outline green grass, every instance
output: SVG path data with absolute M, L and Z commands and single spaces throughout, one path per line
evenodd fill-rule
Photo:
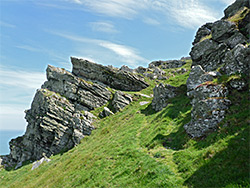
M 250 9 L 246 7 L 244 7 L 244 8 L 240 10 L 235 14 L 232 16 L 228 18 L 227 17 L 227 21 L 234 22 L 237 26 L 239 22 L 240 21 L 245 18 L 245 17 L 250 11 Z
M 35 170 L 31 171 L 32 164 L 29 164 L 17 170 L 7 171 L 3 169 L 0 170 L 0 187 L 120 187 L 198 187 L 250 187 L 249 174 L 250 165 L 249 146 L 249 124 L 248 91 L 241 92 L 233 91 L 230 94 L 229 99 L 233 102 L 225 119 L 219 126 L 218 131 L 211 134 L 206 138 L 196 139 L 191 139 L 185 132 L 183 125 L 189 122 L 191 109 L 190 101 L 185 94 L 185 87 L 181 86 L 179 95 L 169 101 L 169 105 L 161 111 L 156 113 L 151 107 L 150 103 L 143 106 L 138 105 L 140 101 L 149 101 L 153 100 L 144 97 L 140 98 L 133 102 L 122 111 L 110 116 L 95 122 L 97 129 L 92 132 L 91 136 L 85 137 L 80 144 L 71 150 L 65 153 L 51 157 L 52 161 L 44 164 Z M 170 79 L 171 80 L 164 81 L 178 86 L 185 84 L 187 76 L 183 74 Z M 141 93 L 148 94 L 152 94 L 152 89 L 156 81 L 150 80 L 150 87 L 141 91 Z

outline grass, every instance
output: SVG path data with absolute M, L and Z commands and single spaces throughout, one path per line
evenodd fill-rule
M 212 38 L 212 34 L 208 34 L 210 35 L 207 35 L 201 38 L 199 42 L 201 42 L 207 39 L 211 39 Z
M 120 187 L 190 187 L 194 188 L 203 187 L 250 187 L 249 172 L 250 167 L 249 144 L 249 97 L 247 91 L 238 92 L 233 90 L 228 98 L 233 102 L 224 121 L 218 126 L 218 131 L 211 134 L 205 139 L 191 139 L 185 132 L 183 125 L 189 122 L 191 109 L 190 101 L 185 94 L 185 89 L 183 85 L 179 95 L 169 101 L 169 105 L 161 111 L 156 113 L 152 108 L 150 103 L 142 106 L 138 103 L 141 101 L 150 101 L 153 99 L 142 97 L 133 102 L 122 111 L 110 116 L 95 122 L 97 129 L 93 131 L 91 136 L 85 137 L 79 145 L 65 153 L 51 157 L 52 161 L 44 164 L 31 172 L 31 163 L 17 170 L 13 171 L 0 170 L 0 187 Z M 185 84 L 187 76 L 185 74 L 176 76 L 164 82 L 172 83 L 178 86 Z M 148 94 L 152 94 L 152 89 L 156 82 L 149 79 L 151 86 L 140 93 Z
M 246 7 L 244 7 L 244 8 L 240 10 L 235 14 L 232 16 L 228 18 L 227 17 L 227 21 L 234 22 L 237 26 L 239 22 L 240 21 L 245 18 L 245 17 L 250 11 L 250 9 Z

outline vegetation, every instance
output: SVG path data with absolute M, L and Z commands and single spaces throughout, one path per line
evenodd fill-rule
M 80 144 L 71 150 L 65 153 L 51 157 L 52 161 L 44 164 L 31 172 L 32 165 L 29 164 L 17 170 L 7 171 L 4 169 L 0 169 L 0 187 L 113 187 L 215 187 L 250 187 L 249 172 L 250 167 L 249 144 L 249 122 L 248 91 L 231 91 L 229 98 L 232 102 L 231 106 L 224 121 L 219 125 L 217 132 L 212 133 L 205 139 L 192 139 L 188 136 L 182 126 L 190 121 L 190 114 L 191 110 L 190 99 L 186 96 L 185 87 L 182 87 L 179 95 L 171 100 L 169 105 L 161 111 L 156 113 L 151 107 L 151 103 L 141 106 L 138 102 L 145 101 L 151 101 L 152 99 L 144 97 L 139 97 L 122 111 L 104 119 L 100 119 L 95 122 L 97 129 L 93 131 L 91 136 L 85 137 Z M 187 73 L 173 76 L 168 80 L 163 82 L 179 86 L 185 84 L 187 78 L 188 72 Z M 154 80 L 148 80 L 152 86 L 140 92 L 148 95 L 152 93 L 152 89 L 156 83 Z M 190 63 L 184 66 L 190 69 Z
M 243 20 L 245 17 L 250 11 L 250 9 L 246 7 L 244 7 L 244 8 L 240 10 L 235 14 L 232 16 L 228 18 L 227 17 L 227 21 L 229 21 L 234 22 L 237 26 L 239 22 L 239 21 Z

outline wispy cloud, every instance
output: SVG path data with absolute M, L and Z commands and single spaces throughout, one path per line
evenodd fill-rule
M 38 48 L 33 47 L 28 45 L 18 45 L 14 47 L 25 50 L 32 52 L 38 52 L 42 51 Z
M 96 31 L 108 33 L 114 33 L 118 32 L 115 28 L 115 26 L 110 22 L 105 21 L 107 22 L 102 21 L 104 22 L 93 22 L 89 23 L 93 31 Z
M 104 14 L 108 16 L 115 17 L 121 17 L 127 19 L 132 19 L 136 16 L 141 18 L 144 23 L 152 25 L 166 24 L 168 20 L 168 22 L 172 24 L 177 24 L 182 27 L 189 28 L 195 28 L 199 26 L 205 22 L 213 21 L 218 19 L 219 14 L 212 9 L 207 6 L 206 3 L 198 0 L 176 0 L 172 1 L 160 0 L 106 0 L 69 0 L 72 2 L 85 7 L 90 10 L 94 12 Z M 162 15 L 157 18 L 159 19 L 154 19 L 148 15 L 160 14 Z M 226 3 L 232 2 L 232 0 L 220 0 Z
M 35 72 L 20 70 L 16 68 L 12 68 L 12 69 L 1 66 L 0 67 L 0 84 L 3 85 L 12 86 L 21 88 L 32 89 L 36 89 L 40 87 L 41 85 L 45 80 L 45 73 L 43 72 Z
M 2 21 L 0 21 L 0 26 L 3 27 L 16 28 L 16 26 L 12 24 Z
M 137 64 L 142 63 L 148 62 L 148 60 L 140 56 L 138 50 L 135 49 L 131 47 L 119 44 L 113 43 L 109 41 L 94 39 L 87 38 L 71 34 L 67 34 L 59 32 L 50 32 L 50 33 L 67 39 L 80 43 L 88 43 L 107 49 L 111 51 L 120 57 L 120 61 L 128 64 L 133 67 L 137 66 Z

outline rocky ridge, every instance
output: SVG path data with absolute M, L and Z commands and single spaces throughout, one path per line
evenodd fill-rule
M 12 166 L 21 167 L 22 163 L 29 160 L 33 161 L 69 150 L 80 142 L 84 136 L 89 135 L 94 128 L 92 123 L 96 117 L 88 111 L 90 111 L 108 104 L 98 116 L 102 118 L 112 115 L 121 110 L 132 102 L 132 96 L 121 91 L 139 91 L 149 86 L 145 79 L 148 78 L 154 80 L 168 80 L 168 74 L 183 74 L 188 71 L 183 67 L 190 58 L 183 58 L 180 60 L 158 61 L 154 61 L 149 64 L 148 68 L 140 67 L 133 69 L 123 65 L 120 69 L 109 66 L 104 66 L 82 59 L 71 57 L 73 68 L 72 73 L 61 68 L 57 68 L 49 65 L 47 69 L 47 80 L 37 92 L 32 102 L 31 109 L 26 111 L 26 119 L 28 123 L 27 130 L 23 136 L 11 140 L 10 145 L 11 153 L 6 156 L 0 157 L 0 159 L 5 166 Z M 200 27 L 196 34 L 190 54 L 192 62 L 192 66 L 186 86 L 175 87 L 167 84 L 159 84 L 153 89 L 154 95 L 152 103 L 152 108 L 156 111 L 160 111 L 168 105 L 170 99 L 176 96 L 180 90 L 183 91 L 182 87 L 186 87 L 188 97 L 190 97 L 192 106 L 191 121 L 183 127 L 191 137 L 202 137 L 217 129 L 218 125 L 224 118 L 231 102 L 227 97 L 231 90 L 235 89 L 239 91 L 247 89 L 250 59 L 249 19 L 250 12 L 249 1 L 245 0 L 235 0 L 237 1 L 225 10 L 225 16 L 220 20 L 213 23 L 208 23 Z M 175 69 L 175 72 L 167 73 L 169 69 Z M 226 82 L 222 81 L 224 77 L 228 78 Z

